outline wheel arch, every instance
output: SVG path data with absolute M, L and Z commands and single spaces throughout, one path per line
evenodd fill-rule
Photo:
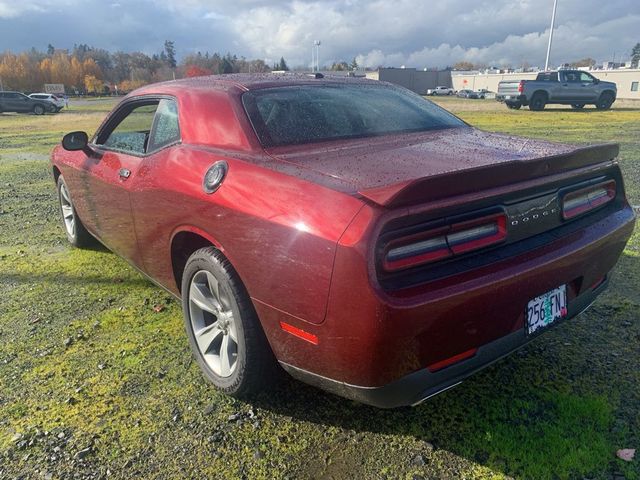
M 537 89 L 539 90 L 535 90 L 531 96 L 530 101 L 537 95 L 543 95 L 548 102 L 549 97 L 548 92 L 543 89 Z
M 52 170 L 54 181 L 57 185 L 58 178 L 60 177 L 61 173 L 60 169 L 55 165 L 52 168 Z
M 183 272 L 189 257 L 196 251 L 202 248 L 211 246 L 217 249 L 233 265 L 233 262 L 229 259 L 225 250 L 218 241 L 206 232 L 196 227 L 188 226 L 182 226 L 175 230 L 172 235 L 170 245 L 170 254 L 173 277 L 177 291 L 181 293 Z
M 607 90 L 602 91 L 599 98 L 601 98 L 605 95 L 611 95 L 615 100 L 616 96 L 616 92 L 615 91 L 611 89 L 607 89 Z

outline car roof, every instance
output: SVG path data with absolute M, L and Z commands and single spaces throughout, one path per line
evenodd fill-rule
M 308 85 L 355 84 L 379 85 L 386 83 L 359 77 L 333 76 L 329 75 L 317 77 L 312 74 L 284 73 L 273 73 L 251 74 L 239 73 L 241 74 L 231 74 L 215 75 L 187 78 L 149 85 L 134 91 L 129 95 L 138 95 L 167 92 L 175 93 L 180 90 L 227 90 L 234 89 L 244 91 L 281 86 Z

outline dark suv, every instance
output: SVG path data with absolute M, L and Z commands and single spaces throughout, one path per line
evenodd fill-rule
M 28 113 L 32 112 L 37 115 L 41 115 L 46 112 L 50 112 L 55 109 L 55 105 L 51 102 L 47 100 L 35 99 L 29 97 L 19 92 L 7 91 L 2 91 L 0 94 L 0 113 L 5 112 Z

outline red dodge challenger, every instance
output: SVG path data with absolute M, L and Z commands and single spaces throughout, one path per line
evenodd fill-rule
M 51 155 L 64 227 L 69 241 L 79 248 L 97 239 L 182 301 L 187 337 L 204 375 L 220 390 L 239 397 L 267 388 L 281 366 L 292 376 L 337 394 L 380 407 L 414 405 L 461 382 L 467 376 L 518 348 L 554 325 L 585 310 L 607 285 L 607 278 L 631 234 L 636 218 L 625 197 L 615 144 L 583 148 L 480 131 L 432 103 L 404 89 L 383 82 L 315 76 L 263 74 L 202 77 L 147 86 L 130 94 L 112 111 L 90 140 L 85 132 L 69 133 Z

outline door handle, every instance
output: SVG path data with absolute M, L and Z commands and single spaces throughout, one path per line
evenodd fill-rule
M 130 170 L 125 168 L 122 168 L 119 170 L 119 174 L 120 178 L 125 179 L 129 178 L 131 174 L 131 172 Z

